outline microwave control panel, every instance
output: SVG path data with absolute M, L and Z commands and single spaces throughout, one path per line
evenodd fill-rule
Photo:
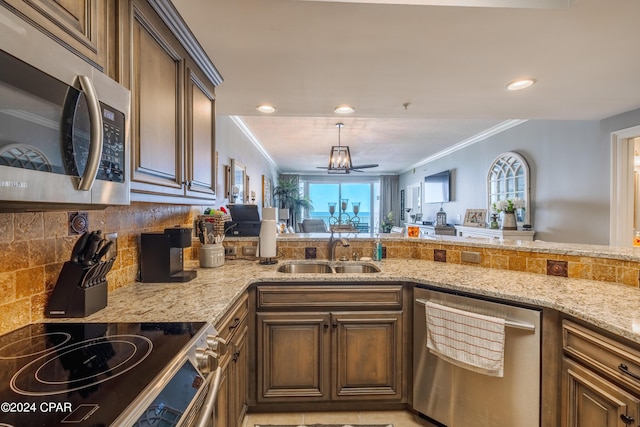
M 101 160 L 96 179 L 105 181 L 120 182 L 125 182 L 125 118 L 124 114 L 105 104 L 100 103 L 103 123 L 103 146 Z

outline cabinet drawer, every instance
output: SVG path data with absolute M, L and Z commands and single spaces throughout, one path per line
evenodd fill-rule
M 597 372 L 636 393 L 640 393 L 640 352 L 628 346 L 567 320 L 563 320 L 563 347 L 566 354 L 572 358 L 581 362 Z
M 248 312 L 248 295 L 246 292 L 223 317 L 215 326 L 218 333 L 221 338 L 227 340 L 238 330 L 243 321 L 246 317 Z
M 402 308 L 402 301 L 403 289 L 402 285 L 344 285 L 340 286 L 318 285 L 296 285 L 295 287 L 285 286 L 259 286 L 257 290 L 257 309 L 275 309 L 279 310 L 294 309 L 298 310 L 302 308 L 317 309 L 322 308 L 329 309 L 335 307 L 354 310 L 389 309 L 398 310 Z

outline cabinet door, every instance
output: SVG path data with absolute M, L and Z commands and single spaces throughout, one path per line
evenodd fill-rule
M 331 398 L 343 400 L 358 399 L 365 395 L 367 399 L 378 399 L 401 398 L 403 370 L 402 357 L 402 312 L 347 312 L 343 313 L 332 313 L 333 348 L 334 387 Z
M 186 147 L 186 192 L 188 196 L 211 198 L 215 193 L 216 162 L 215 155 L 215 103 L 214 88 L 212 84 L 207 84 L 205 78 L 199 75 L 197 68 L 193 65 L 187 65 L 187 85 L 186 92 L 187 96 Z
M 107 0 L 34 0 L 30 1 L 18 0 L 4 0 L 12 8 L 52 38 L 102 71 L 106 72 L 109 26 L 108 5 L 113 2 Z
M 257 355 L 258 365 L 257 370 L 258 402 L 294 401 L 308 402 L 329 399 L 328 393 L 330 356 L 329 321 L 329 313 L 257 313 Z
M 245 320 L 239 327 L 232 340 L 232 348 L 233 352 L 231 356 L 230 371 L 231 386 L 229 392 L 229 427 L 238 427 L 242 425 L 242 421 L 247 409 L 247 380 L 248 368 L 247 341 L 248 327 Z
M 640 407 L 640 400 L 611 383 L 570 360 L 565 358 L 563 362 L 563 427 L 623 427 L 629 425 L 637 426 Z
M 230 426 L 229 401 L 229 397 L 230 389 L 233 385 L 232 380 L 229 375 L 229 366 L 231 358 L 232 357 L 224 356 L 220 363 L 220 369 L 222 369 L 222 374 L 218 393 L 215 405 L 215 419 L 214 426 L 219 427 L 226 427 Z
M 183 195 L 183 143 L 181 122 L 183 89 L 182 79 L 183 59 L 178 48 L 179 44 L 157 15 L 151 11 L 149 6 L 137 1 L 134 6 L 132 66 L 133 70 L 132 87 L 132 175 L 131 190 L 145 193 L 158 193 L 172 195 Z

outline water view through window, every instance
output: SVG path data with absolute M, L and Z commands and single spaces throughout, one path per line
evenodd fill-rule
M 306 215 L 307 218 L 320 219 L 324 220 L 326 225 L 332 225 L 339 222 L 344 223 L 348 221 L 356 227 L 359 232 L 371 232 L 378 229 L 379 205 L 379 182 L 344 183 L 306 182 L 305 190 L 315 209 Z

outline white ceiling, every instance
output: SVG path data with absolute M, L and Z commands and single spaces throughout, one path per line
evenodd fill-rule
M 341 143 L 350 147 L 355 164 L 380 163 L 371 173 L 402 172 L 452 145 L 463 143 L 486 130 L 511 119 L 597 120 L 640 107 L 640 0 L 574 0 L 568 8 L 546 9 L 373 4 L 345 2 L 286 0 L 173 0 L 174 4 L 225 80 L 217 89 L 217 115 L 238 116 L 268 152 L 282 172 L 325 173 L 315 167 L 327 165 L 330 146 L 338 144 L 336 123 L 342 122 Z M 524 92 L 506 92 L 505 84 L 521 77 L 535 77 L 539 83 Z M 352 104 L 356 113 L 341 117 L 332 111 L 339 104 Z M 260 103 L 273 103 L 278 110 L 267 117 L 254 109 Z

